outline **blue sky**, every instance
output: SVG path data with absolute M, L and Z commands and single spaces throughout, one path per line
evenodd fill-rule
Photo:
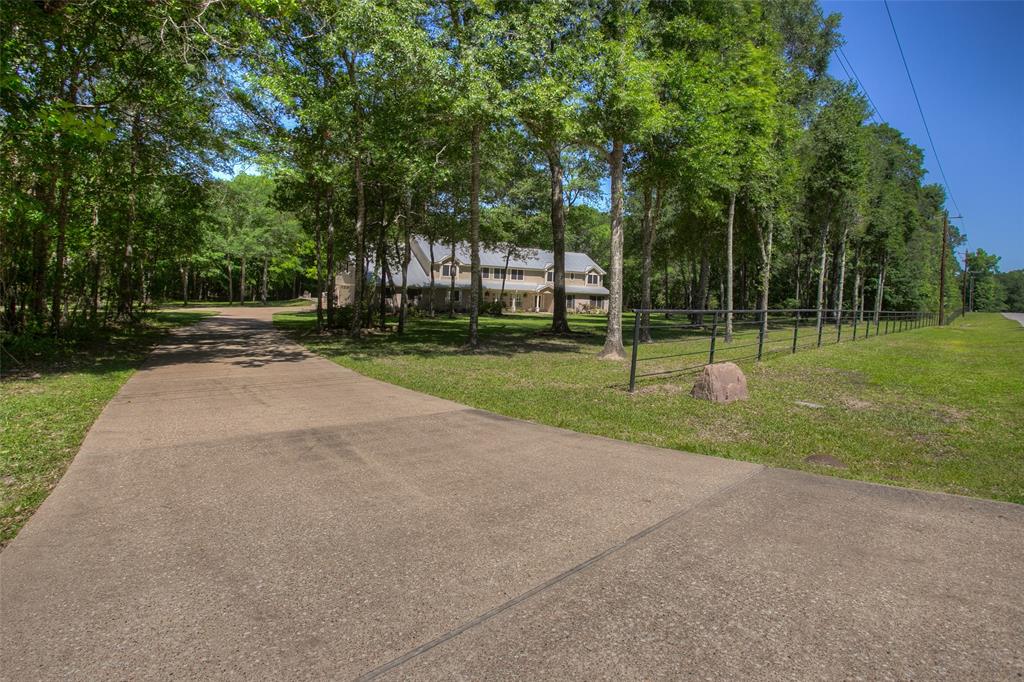
M 958 222 L 966 233 L 970 250 L 980 247 L 1001 256 L 1000 270 L 1024 269 L 1024 2 L 959 1 L 961 2 L 890 1 L 889 5 L 931 132 L 954 197 L 965 219 Z M 942 181 L 907 79 L 883 2 L 869 1 L 821 1 L 824 12 L 843 14 L 844 52 L 884 120 L 900 130 L 926 152 L 927 182 Z M 830 72 L 839 79 L 846 76 L 835 57 Z M 947 202 L 951 215 L 955 213 L 951 200 Z

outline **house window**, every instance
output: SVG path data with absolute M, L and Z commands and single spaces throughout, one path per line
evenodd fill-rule
M 450 296 L 449 297 L 452 302 L 457 303 L 461 302 L 461 290 L 455 289 L 457 290 L 450 290 L 449 292 Z
M 490 269 L 486 267 L 482 267 L 484 268 L 481 268 L 481 278 L 489 278 L 489 275 Z
M 575 295 L 568 295 L 566 298 L 566 309 L 575 309 Z
M 587 284 L 594 285 L 599 284 L 599 276 L 596 274 L 587 274 Z
M 442 276 L 447 277 L 452 276 L 453 272 L 453 265 L 449 264 L 442 265 Z M 454 269 L 455 274 L 457 274 L 457 268 Z
M 591 306 L 595 308 L 602 308 L 602 299 L 597 296 L 590 296 L 590 302 Z
M 505 270 L 501 268 L 493 268 L 493 274 L 495 279 L 505 279 Z
M 554 275 L 553 271 L 548 270 L 546 277 L 547 282 L 553 282 L 554 280 Z
M 511 269 L 510 272 L 510 279 L 515 280 L 524 280 L 524 271 L 521 269 Z

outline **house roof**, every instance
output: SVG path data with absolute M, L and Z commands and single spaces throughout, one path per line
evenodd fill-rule
M 424 287 L 429 286 L 430 282 L 429 276 L 416 258 L 411 258 L 408 269 L 409 287 Z M 402 277 L 401 266 L 395 268 L 391 274 L 396 287 L 402 286 Z
M 509 268 L 544 270 L 553 266 L 554 257 L 552 251 L 530 248 L 518 248 L 513 254 L 508 264 Z M 592 270 L 602 275 L 606 274 L 604 270 L 586 254 L 577 252 L 565 252 L 565 271 L 582 273 Z M 485 267 L 505 267 L 506 251 L 499 249 L 480 248 L 480 264 Z M 471 259 L 468 242 L 457 242 L 455 249 L 455 258 L 460 263 L 469 263 Z M 451 256 L 451 244 L 434 243 L 434 257 L 438 263 Z M 422 252 L 429 257 L 429 241 L 423 237 L 415 237 Z

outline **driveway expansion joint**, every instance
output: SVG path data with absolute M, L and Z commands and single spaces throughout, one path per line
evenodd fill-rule
M 760 466 L 747 473 L 737 480 L 725 485 L 708 495 L 696 500 L 664 518 L 581 562 L 523 593 L 485 612 L 465 623 L 356 678 L 360 682 L 368 682 L 396 669 L 440 645 L 452 640 L 513 608 L 522 604 L 593 566 L 693 511 L 736 489 L 764 472 L 768 467 Z

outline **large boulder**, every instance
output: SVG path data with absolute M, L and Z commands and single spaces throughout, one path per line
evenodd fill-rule
M 705 366 L 699 374 L 691 392 L 692 397 L 720 403 L 727 403 L 737 400 L 745 400 L 749 398 L 746 379 L 744 374 L 736 364 L 728 362 Z

